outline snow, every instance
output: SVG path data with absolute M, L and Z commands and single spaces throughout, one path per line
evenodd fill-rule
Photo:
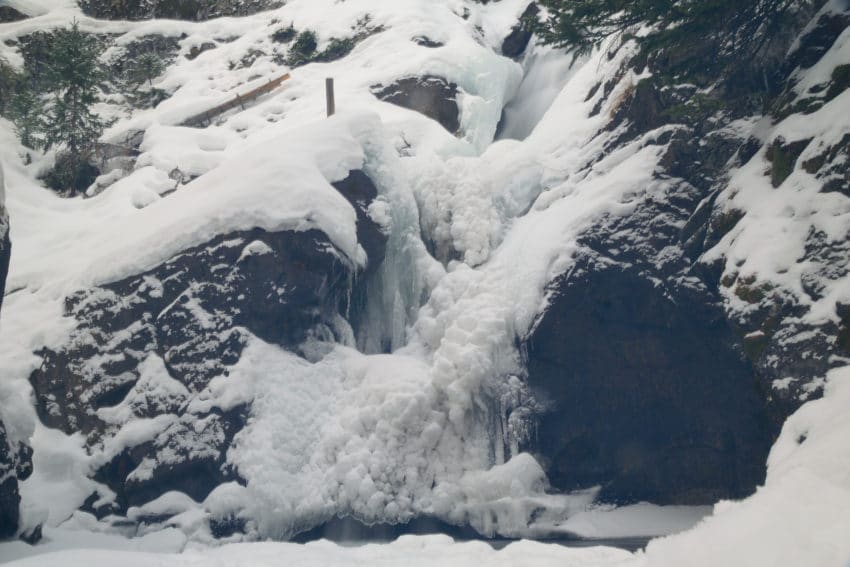
M 208 551 L 193 551 L 180 555 L 103 551 L 72 551 L 42 555 L 8 563 L 10 567 L 61 565 L 65 567 L 88 567 L 111 566 L 119 563 L 127 567 L 146 567 L 152 564 L 164 567 L 186 567 L 200 564 L 227 567 L 250 564 L 259 567 L 280 565 L 282 558 L 289 564 L 307 567 L 364 564 L 379 566 L 405 564 L 413 567 L 438 564 L 450 567 L 484 563 L 495 566 L 523 564 L 587 567 L 610 565 L 629 557 L 628 552 L 607 548 L 570 549 L 551 544 L 524 541 L 511 544 L 499 551 L 482 542 L 455 543 L 446 536 L 429 536 L 425 537 L 404 537 L 388 545 L 365 545 L 357 547 L 343 547 L 324 541 L 302 545 L 275 543 L 235 544 Z
M 850 555 L 850 498 L 850 447 L 846 442 L 850 426 L 850 416 L 846 410 L 850 401 L 850 369 L 844 368 L 830 372 L 823 399 L 807 403 L 787 420 L 769 456 L 766 483 L 752 497 L 739 502 L 721 502 L 715 506 L 714 514 L 693 530 L 679 535 L 650 542 L 644 560 L 646 565 L 754 565 L 847 565 Z
M 70 550 L 22 561 L 15 565 L 187 564 L 322 564 L 378 563 L 641 565 L 768 563 L 839 564 L 850 556 L 841 534 L 850 533 L 846 442 L 847 372 L 832 373 L 824 400 L 806 405 L 787 424 L 771 455 L 767 485 L 746 501 L 716 505 L 713 516 L 688 533 L 653 542 L 639 555 L 608 548 L 574 549 L 522 541 L 497 552 L 481 542 L 460 543 L 441 537 L 403 538 L 387 546 L 338 547 L 331 544 L 241 544 L 209 550 L 208 516 L 245 519 L 249 538 L 286 538 L 341 515 L 367 522 L 402 523 L 419 514 L 470 525 L 483 534 L 516 537 L 569 534 L 592 538 L 663 535 L 693 526 L 706 509 L 639 505 L 614 510 L 591 505 L 595 491 L 550 495 L 541 464 L 518 448 L 530 433 L 522 417 L 527 401 L 517 340 L 527 335 L 546 302 L 546 285 L 571 268 L 577 237 L 602 215 L 627 215 L 641 198 L 662 193 L 666 183 L 653 174 L 663 147 L 650 144 L 670 129 L 659 129 L 598 159 L 617 132 L 603 131 L 618 102 L 643 76 L 626 72 L 606 99 L 595 84 L 612 78 L 635 45 L 579 59 L 534 45 L 522 66 L 493 52 L 529 1 L 509 0 L 483 5 L 462 0 L 346 0 L 294 0 L 267 14 L 202 22 L 104 22 L 84 17 L 68 2 L 39 0 L 26 23 L 0 25 L 0 40 L 79 19 L 85 30 L 120 34 L 108 57 L 120 57 L 122 46 L 152 33 L 180 37 L 180 55 L 154 85 L 174 94 L 155 108 L 132 113 L 104 104 L 103 113 L 118 119 L 105 136 L 115 142 L 140 129 L 145 132 L 136 169 L 89 199 L 59 200 L 34 180 L 54 156 L 35 155 L 27 167 L 8 123 L 0 119 L 0 144 L 15 246 L 0 332 L 0 406 L 12 440 L 29 440 L 35 450 L 35 474 L 22 484 L 24 525 L 46 522 L 47 544 L 31 549 L 20 543 L 0 545 L 4 559 L 73 547 L 114 548 L 187 553 L 176 555 Z M 184 249 L 238 230 L 322 230 L 351 265 L 363 267 L 370 261 L 357 241 L 355 209 L 330 186 L 356 168 L 366 171 L 380 192 L 369 212 L 388 235 L 386 260 L 370 280 L 366 311 L 359 328 L 337 321 L 349 339 L 339 346 L 315 341 L 304 358 L 250 336 L 241 360 L 195 396 L 168 375 L 163 361 L 152 355 L 141 364 L 141 378 L 122 402 L 98 413 L 117 430 L 89 455 L 80 436 L 67 436 L 38 424 L 27 378 L 39 362 L 32 351 L 63 344 L 72 323 L 62 316 L 62 299 L 75 290 L 144 272 Z M 123 449 L 185 425 L 171 415 L 138 419 L 148 405 L 166 400 L 199 413 L 251 404 L 250 420 L 226 455 L 247 483 L 219 485 L 201 504 L 174 492 L 127 513 L 135 517 L 174 512 L 168 528 L 125 541 L 76 509 L 95 489 L 108 502 L 112 492 L 89 479 L 93 470 Z M 800 293 L 801 251 L 812 225 L 835 239 L 847 232 L 847 198 L 819 195 L 811 177 L 799 169 L 778 189 L 769 186 L 764 151 L 735 173 L 719 202 L 747 211 L 745 217 L 706 258 L 726 257 L 730 266 Z M 365 15 L 381 32 L 363 40 L 345 60 L 301 66 L 281 88 L 199 130 L 178 123 L 287 69 L 274 62 L 270 32 L 284 24 L 318 31 L 321 49 L 332 37 L 348 37 Z M 462 128 L 457 138 L 420 114 L 375 100 L 369 87 L 429 73 L 459 84 Z M 773 138 L 816 139 L 801 159 L 849 132 L 847 91 L 810 117 L 735 125 Z M 811 302 L 811 318 L 833 318 L 835 300 L 848 299 L 846 278 L 831 283 L 822 299 Z M 336 78 L 339 115 L 325 120 L 322 86 L 327 75 Z M 824 65 L 848 60 L 847 41 L 840 40 Z M 269 253 L 266 244 L 238 241 L 243 256 Z M 191 62 L 182 55 L 208 40 L 217 46 Z M 138 479 L 151 475 L 158 463 L 147 461 L 131 474 Z M 430 49 L 409 41 L 420 35 L 446 45 Z M 239 62 L 253 48 L 265 53 L 245 67 Z M 500 140 L 493 142 L 503 109 L 510 100 Z M 169 175 L 176 169 L 193 180 L 183 185 Z M 0 54 L 17 61 L 11 47 L 0 41 Z M 162 293 L 161 282 L 147 281 L 150 294 Z

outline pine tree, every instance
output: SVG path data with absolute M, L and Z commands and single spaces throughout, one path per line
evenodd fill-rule
M 13 95 L 18 82 L 18 76 L 14 69 L 0 56 L 0 112 L 4 111 L 9 103 Z
M 15 125 L 16 131 L 22 144 L 30 148 L 37 148 L 41 146 L 42 142 L 39 137 L 44 128 L 43 113 L 43 103 L 31 88 L 19 87 L 9 100 L 7 111 L 9 117 Z M 23 80 L 18 84 L 26 84 Z
M 104 121 L 91 110 L 98 99 L 98 88 L 103 79 L 103 72 L 98 61 L 99 51 L 97 40 L 80 31 L 79 24 L 75 21 L 69 29 L 55 31 L 50 57 L 50 81 L 55 87 L 52 101 L 46 114 L 44 128 L 44 146 L 48 149 L 55 145 L 64 147 L 63 159 L 58 160 L 57 169 L 62 168 L 53 178 L 66 186 L 60 188 L 73 194 L 80 188 L 82 172 L 90 167 L 88 163 L 95 145 L 104 128 Z

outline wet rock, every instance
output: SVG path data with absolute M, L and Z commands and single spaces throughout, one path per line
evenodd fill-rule
M 18 482 L 22 480 L 26 480 L 32 472 L 32 450 L 22 443 L 13 442 L 9 437 L 6 425 L 0 417 L 0 539 L 10 538 L 15 536 L 19 529 L 20 515 L 19 510 L 20 498 Z
M 501 47 L 502 54 L 507 57 L 518 59 L 523 55 L 533 35 L 533 23 L 538 16 L 540 10 L 536 3 L 532 2 L 523 13 L 519 22 L 514 26 L 509 34 L 504 40 Z
M 384 101 L 419 112 L 438 122 L 447 130 L 452 133 L 457 133 L 460 129 L 460 113 L 457 102 L 458 87 L 455 83 L 451 83 L 440 77 L 425 76 L 403 78 L 388 86 L 379 85 L 373 86 L 371 90 L 375 96 Z
M 386 251 L 387 236 L 382 228 L 370 217 L 368 209 L 370 204 L 377 198 L 378 191 L 371 179 L 361 171 L 352 171 L 347 178 L 332 185 L 353 205 L 357 214 L 357 230 L 358 242 L 363 246 L 368 258 L 367 274 L 373 272 L 383 261 Z

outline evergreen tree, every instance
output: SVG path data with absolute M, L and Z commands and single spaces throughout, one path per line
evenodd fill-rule
M 19 87 L 12 96 L 7 107 L 8 116 L 13 122 L 22 144 L 30 148 L 37 148 L 41 146 L 42 142 L 39 137 L 44 128 L 43 113 L 43 103 L 31 88 Z M 25 81 L 19 81 L 19 84 L 25 84 Z
M 73 194 L 81 188 L 83 172 L 90 168 L 88 163 L 97 140 L 103 132 L 105 122 L 91 110 L 98 99 L 98 87 L 104 77 L 98 60 L 99 50 L 97 40 L 80 31 L 79 24 L 75 21 L 69 29 L 57 30 L 54 35 L 50 56 L 50 81 L 54 86 L 53 99 L 46 114 L 44 128 L 44 145 L 46 149 L 58 144 L 64 147 L 64 154 L 57 164 L 57 169 L 62 168 L 53 178 L 66 186 L 58 188 Z
M 582 51 L 586 51 L 612 35 L 635 32 L 638 26 L 645 25 L 652 29 L 640 40 L 645 43 L 681 44 L 700 38 L 713 37 L 726 55 L 757 52 L 789 14 L 801 6 L 812 4 L 815 0 L 553 0 L 538 0 L 547 9 L 548 17 L 538 25 L 538 32 L 545 42 Z
M 0 58 L 0 112 L 4 111 L 9 103 L 14 93 L 18 80 L 17 74 L 14 69 L 2 58 Z

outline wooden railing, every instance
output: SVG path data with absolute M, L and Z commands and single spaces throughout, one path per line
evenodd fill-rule
M 289 79 L 291 74 L 287 73 L 274 79 L 271 79 L 266 83 L 243 94 L 236 94 L 234 99 L 198 114 L 188 118 L 178 125 L 194 127 L 194 126 L 209 125 L 214 118 L 238 106 L 244 109 L 245 103 L 253 100 L 276 89 L 285 81 Z

